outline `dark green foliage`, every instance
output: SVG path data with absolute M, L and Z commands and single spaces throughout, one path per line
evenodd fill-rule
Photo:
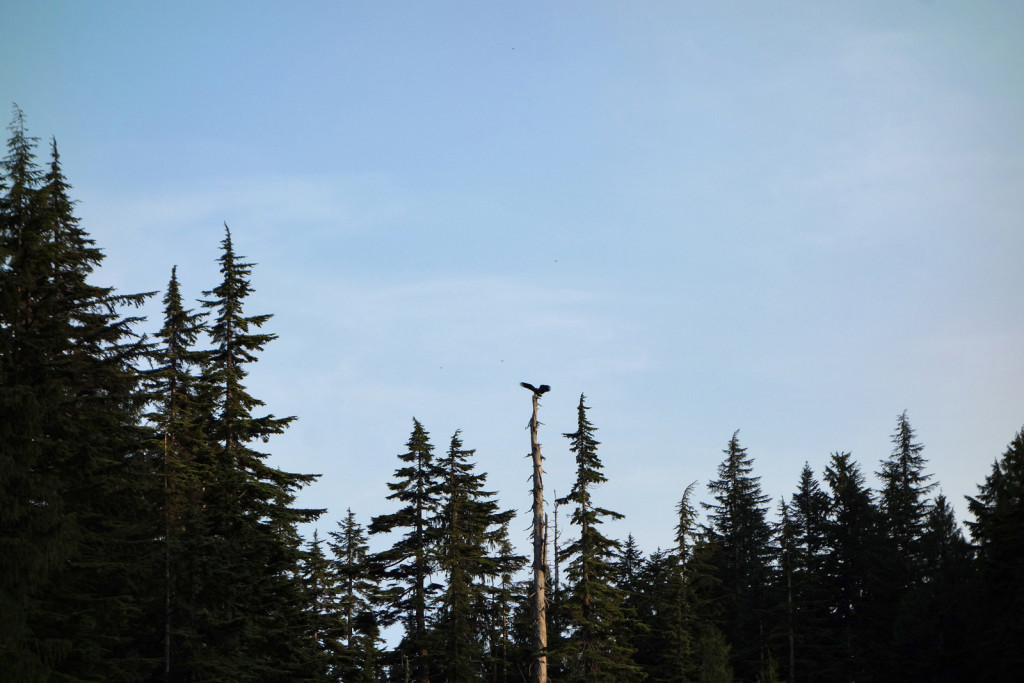
M 867 576 L 870 600 L 865 611 L 865 624 L 872 635 L 871 661 L 878 675 L 910 675 L 918 656 L 918 646 L 903 626 L 913 622 L 917 617 L 907 600 L 922 579 L 921 543 L 928 506 L 927 495 L 935 485 L 926 483 L 932 476 L 924 473 L 925 461 L 921 454 L 923 446 L 916 441 L 905 410 L 898 418 L 896 429 L 892 436 L 893 450 L 889 458 L 883 461 L 879 476 L 882 484 L 879 495 L 880 533 L 881 544 L 873 571 Z
M 723 632 L 731 648 L 737 676 L 742 680 L 754 680 L 768 651 L 770 626 L 768 621 L 770 569 L 773 560 L 772 531 L 766 519 L 766 505 L 769 499 L 761 490 L 758 477 L 752 475 L 752 460 L 739 444 L 736 431 L 724 452 L 727 458 L 719 465 L 718 478 L 708 484 L 716 502 L 702 505 L 709 511 L 707 533 L 715 551 L 712 561 L 721 584 L 717 594 L 722 612 Z
M 504 600 L 498 591 L 493 590 L 494 582 L 524 566 L 525 558 L 511 555 L 507 539 L 507 525 L 515 515 L 514 511 L 501 511 L 492 492 L 483 490 L 487 475 L 476 472 L 471 458 L 475 451 L 463 449 L 460 433 L 456 432 L 452 437 L 447 454 L 438 462 L 440 507 L 435 526 L 438 530 L 437 565 L 447 584 L 437 600 L 433 628 L 437 659 L 444 663 L 445 680 L 456 682 L 480 680 L 487 670 L 492 653 L 487 650 L 499 644 L 499 631 L 507 627 L 502 623 L 494 625 L 487 616 L 494 597 Z M 502 655 L 494 651 L 499 663 Z
M 991 472 L 979 488 L 978 495 L 969 499 L 969 509 L 975 520 L 968 523 L 971 536 L 977 548 L 981 586 L 976 619 L 979 635 L 977 648 L 979 665 L 975 670 L 981 680 L 1011 680 L 1024 668 L 1024 654 L 1019 646 L 1024 640 L 1024 583 L 1021 579 L 1024 575 L 1024 428 L 1015 436 L 1000 459 L 993 463 Z
M 294 419 L 264 415 L 244 384 L 260 352 L 275 336 L 261 331 L 270 315 L 245 316 L 252 266 L 236 255 L 229 231 L 222 242 L 221 278 L 198 314 L 185 307 L 175 269 L 165 293 L 162 325 L 149 344 L 136 335 L 138 319 L 125 313 L 146 299 L 92 284 L 103 255 L 77 221 L 55 142 L 46 165 L 36 163 L 36 144 L 16 107 L 5 156 L 0 166 L 0 677 L 5 681 L 379 681 L 518 681 L 527 678 L 534 658 L 528 582 L 517 580 L 526 563 L 508 539 L 512 511 L 502 511 L 456 431 L 445 456 L 435 461 L 428 434 L 417 421 L 389 489 L 400 510 L 371 520 L 370 534 L 396 533 L 391 547 L 374 555 L 351 510 L 330 535 L 328 554 L 317 533 L 306 543 L 297 530 L 321 511 L 294 508 L 295 494 L 317 477 L 278 470 L 255 445 L 283 432 Z M 675 547 L 646 555 L 631 536 L 622 545 L 599 532 L 601 522 L 622 516 L 594 504 L 594 491 L 605 479 L 582 395 L 576 432 L 568 434 L 577 465 L 575 486 L 555 506 L 555 571 L 549 590 L 551 679 L 571 681 L 889 681 L 1015 680 L 1024 666 L 1018 643 L 1024 640 L 1024 430 L 1018 433 L 970 502 L 972 546 L 966 541 L 945 496 L 936 496 L 906 411 L 898 417 L 891 456 L 881 463 L 879 491 L 873 493 L 849 453 L 832 453 L 820 485 L 806 464 L 794 494 L 781 502 L 774 531 L 752 462 L 733 434 L 711 489 L 706 525 L 701 525 L 687 489 L 679 505 Z M 569 505 L 576 537 L 562 545 L 557 527 L 559 505 Z M 382 650 L 382 629 L 401 620 L 405 638 L 391 651 Z
M 146 557 L 153 532 L 144 513 L 150 465 L 144 453 L 145 430 L 137 425 L 144 400 L 135 363 L 145 349 L 131 331 L 136 320 L 120 312 L 143 302 L 145 295 L 117 295 L 112 289 L 91 285 L 90 278 L 103 256 L 77 223 L 55 143 L 45 173 L 35 164 L 36 139 L 27 136 L 21 111 L 16 108 L 3 169 L 0 208 L 0 492 L 0 659 L 9 680 L 40 680 L 52 676 L 112 679 L 140 675 L 151 666 L 144 649 L 143 599 L 138 590 L 149 568 L 134 557 Z
M 697 541 L 696 511 L 690 500 L 695 483 L 687 487 L 677 508 L 679 522 L 676 528 L 676 547 L 668 551 L 658 550 L 642 562 L 635 573 L 624 571 L 633 563 L 624 561 L 620 566 L 620 574 L 633 577 L 619 584 L 627 593 L 626 604 L 633 612 L 638 623 L 630 632 L 630 642 L 636 651 L 634 659 L 645 673 L 649 681 L 693 681 L 698 672 L 694 646 L 694 633 L 698 620 L 697 588 L 706 578 L 694 554 L 694 546 Z
M 213 344 L 202 380 L 212 393 L 212 411 L 205 429 L 213 447 L 208 479 L 202 492 L 203 524 L 208 550 L 197 570 L 201 577 L 194 597 L 202 620 L 197 629 L 204 645 L 202 661 L 197 664 L 198 676 L 222 680 L 263 680 L 286 677 L 296 680 L 316 675 L 315 664 L 308 661 L 308 647 L 302 622 L 306 604 L 301 582 L 295 580 L 304 555 L 297 525 L 316 519 L 322 511 L 292 508 L 296 492 L 316 479 L 317 475 L 292 474 L 266 464 L 267 455 L 252 449 L 251 444 L 281 433 L 295 419 L 252 415 L 264 403 L 248 393 L 243 382 L 258 354 L 276 335 L 255 332 L 271 317 L 267 315 L 245 316 L 244 301 L 252 291 L 249 281 L 252 265 L 241 261 L 234 253 L 230 232 L 226 229 L 220 261 L 222 281 L 201 304 L 211 312 L 210 338 Z
M 900 575 L 893 578 L 902 579 L 905 587 L 915 576 L 914 560 L 919 556 L 919 543 L 928 506 L 927 495 L 936 485 L 926 483 L 932 476 L 924 473 L 925 460 L 921 455 L 924 446 L 914 441 L 915 435 L 904 411 L 898 418 L 897 427 L 891 438 L 895 448 L 890 457 L 882 463 L 882 468 L 878 475 L 882 482 L 879 504 L 890 543 L 891 552 L 902 560 L 904 566 L 898 568 Z
M 404 465 L 395 471 L 396 481 L 387 483 L 392 492 L 387 498 L 403 505 L 398 511 L 372 518 L 369 530 L 370 534 L 390 533 L 396 530 L 407 530 L 390 548 L 376 554 L 374 561 L 380 568 L 380 578 L 389 584 L 383 598 L 389 603 L 383 619 L 388 624 L 401 618 L 406 634 L 397 653 L 410 663 L 409 667 L 417 681 L 427 681 L 430 668 L 430 653 L 427 631 L 428 610 L 431 597 L 438 587 L 428 581 L 436 565 L 437 528 L 430 524 L 440 509 L 439 472 L 433 460 L 433 448 L 427 432 L 415 418 L 412 433 L 407 444 L 408 451 L 398 456 Z
M 952 508 L 941 493 L 927 512 L 921 537 L 920 554 L 921 579 L 900 602 L 904 605 L 896 631 L 909 655 L 906 665 L 911 675 L 921 680 L 969 680 L 978 674 L 969 663 L 975 654 L 973 626 L 970 622 L 971 607 L 978 599 L 974 575 L 973 552 L 963 535 Z M 998 676 L 986 680 L 997 680 Z
M 203 656 L 203 643 L 199 632 L 200 608 L 196 601 L 196 589 L 201 580 L 197 558 L 205 557 L 209 550 L 202 496 L 203 488 L 211 478 L 212 444 L 206 436 L 206 429 L 213 409 L 210 388 L 201 381 L 208 355 L 194 348 L 204 329 L 203 316 L 184 309 L 175 268 L 172 273 L 164 299 L 164 324 L 156 334 L 157 342 L 150 352 L 152 368 L 147 374 L 152 412 L 146 416 L 154 428 L 153 451 L 158 454 L 161 491 L 159 516 L 162 540 L 160 582 L 163 587 L 163 599 L 152 619 L 161 624 L 161 668 L 168 680 L 187 679 Z
M 324 644 L 331 652 L 331 670 L 334 677 L 346 681 L 368 682 L 377 680 L 382 658 L 380 650 L 380 629 L 375 609 L 381 602 L 380 589 L 375 579 L 364 528 L 356 521 L 354 513 L 349 509 L 344 519 L 338 522 L 338 530 L 330 532 L 332 540 L 329 544 L 333 557 L 332 565 L 335 587 L 334 623 L 328 629 Z
M 71 644 L 51 631 L 40 639 L 38 596 L 45 591 L 48 578 L 73 554 L 71 521 L 63 514 L 59 466 L 49 454 L 51 438 L 45 426 L 64 400 L 62 382 L 55 365 L 67 342 L 58 320 L 71 317 L 48 282 L 47 272 L 53 269 L 53 255 L 56 250 L 43 218 L 42 174 L 35 163 L 35 138 L 27 137 L 21 111 L 15 108 L 15 117 L 9 128 L 8 153 L 2 165 L 0 208 L 0 518 L 0 655 L 14 679 L 27 680 L 44 677 L 52 662 L 62 657 Z
M 708 623 L 703 625 L 696 644 L 696 659 L 698 672 L 696 680 L 700 683 L 730 683 L 734 680 L 733 673 L 731 649 L 724 635 L 712 624 Z
M 527 558 L 517 554 L 509 538 L 508 532 L 509 522 L 505 522 L 497 532 L 491 552 L 500 573 L 487 578 L 485 590 L 486 602 L 483 614 L 483 624 L 486 643 L 486 680 L 501 683 L 520 679 L 519 671 L 525 670 L 530 659 L 531 647 L 517 641 L 515 630 L 515 616 L 517 606 L 526 604 L 528 593 L 528 581 L 516 581 L 516 574 L 526 566 Z
M 570 523 L 579 528 L 579 538 L 560 551 L 560 559 L 569 562 L 566 571 L 569 586 L 564 595 L 563 604 L 569 630 L 567 640 L 558 645 L 557 657 L 567 672 L 568 680 L 587 681 L 620 681 L 641 680 L 644 674 L 632 661 L 632 648 L 618 635 L 628 622 L 629 616 L 623 609 L 624 592 L 615 585 L 615 566 L 613 561 L 620 548 L 620 543 L 603 535 L 598 528 L 604 519 L 621 519 L 621 514 L 594 505 L 592 498 L 594 488 L 606 481 L 597 452 L 598 442 L 594 436 L 596 430 L 587 418 L 585 397 L 581 395 L 578 407 L 577 431 L 563 435 L 572 443 L 570 450 L 576 455 L 577 475 L 571 492 L 559 500 L 560 504 L 571 503 L 574 507 Z
M 868 597 L 866 584 L 878 552 L 878 513 L 859 467 L 849 452 L 833 453 L 824 473 L 824 479 L 829 489 L 829 514 L 826 529 L 826 545 L 828 552 L 823 564 L 831 618 L 829 628 L 829 656 L 823 664 L 827 680 L 858 680 L 864 677 L 869 664 L 867 631 L 862 616 L 866 610 Z
M 323 550 L 323 540 L 319 538 L 318 532 L 314 530 L 313 538 L 308 541 L 299 574 L 303 587 L 308 610 L 305 615 L 305 635 L 312 679 L 319 682 L 333 680 L 333 667 L 337 645 L 337 625 L 340 620 L 337 608 L 339 588 L 329 560 Z
M 827 630 L 830 619 L 829 595 L 825 572 L 829 498 L 822 490 L 809 465 L 805 464 L 801 474 L 797 492 L 791 498 L 789 504 L 781 503 L 780 544 L 781 557 L 778 572 L 778 593 L 785 603 L 784 615 L 782 667 L 790 681 L 814 680 L 820 678 L 826 666 L 824 662 L 829 658 L 829 641 Z

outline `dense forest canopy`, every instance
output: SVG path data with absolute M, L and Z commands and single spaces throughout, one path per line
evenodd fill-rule
M 272 315 L 247 310 L 253 271 L 224 225 L 217 280 L 191 302 L 171 263 L 157 332 L 144 336 L 137 309 L 155 293 L 125 294 L 101 285 L 103 254 L 77 219 L 56 141 L 41 147 L 16 107 L 0 173 L 0 670 L 9 681 L 529 681 L 535 655 L 529 620 L 530 587 L 513 529 L 518 522 L 459 431 L 439 437 L 414 417 L 380 516 L 299 507 L 296 495 L 317 483 L 318 475 L 289 472 L 267 450 L 296 418 L 270 415 L 248 386 L 263 349 L 277 337 L 262 330 Z M 894 418 L 891 453 L 879 462 L 859 462 L 848 452 L 833 452 L 805 465 L 790 494 L 774 501 L 761 487 L 755 459 L 736 432 L 727 438 L 708 500 L 695 500 L 690 482 L 680 482 L 677 499 L 648 501 L 675 514 L 674 545 L 652 549 L 607 534 L 603 522 L 624 517 L 602 504 L 603 455 L 586 396 L 580 393 L 576 425 L 560 425 L 577 470 L 565 496 L 549 496 L 548 675 L 552 681 L 805 681 L 1010 680 L 1024 664 L 1018 643 L 1024 642 L 1024 431 L 1008 435 L 1006 452 L 989 454 L 990 469 L 968 502 L 967 535 L 928 467 L 927 452 L 905 409 Z M 316 520 L 326 532 L 301 535 Z

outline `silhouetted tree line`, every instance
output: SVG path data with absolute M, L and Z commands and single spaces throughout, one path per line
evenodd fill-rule
M 438 455 L 424 426 L 416 420 L 388 488 L 391 511 L 362 524 L 350 509 L 325 538 L 303 539 L 297 529 L 325 512 L 295 507 L 295 494 L 318 476 L 281 471 L 257 448 L 295 419 L 264 414 L 244 382 L 272 335 L 260 331 L 270 316 L 245 313 L 252 266 L 237 255 L 226 227 L 219 260 L 221 281 L 190 309 L 172 268 L 159 332 L 146 338 L 133 311 L 152 294 L 121 294 L 91 281 L 104 257 L 75 218 L 55 141 L 43 165 L 16 107 L 0 175 L 0 678 L 5 681 L 528 681 L 533 653 L 525 563 L 508 536 L 515 512 L 502 508 L 457 430 Z M 674 545 L 645 555 L 632 538 L 613 539 L 601 527 L 622 515 L 599 505 L 602 468 L 595 431 L 581 394 L 575 430 L 564 434 L 578 467 L 569 494 L 556 500 L 549 586 L 547 670 L 552 681 L 943 681 L 1014 680 L 1024 666 L 1024 429 L 1016 435 L 970 501 L 966 539 L 947 499 L 938 494 L 906 412 L 897 417 L 891 454 L 880 462 L 874 488 L 850 453 L 831 453 L 819 475 L 805 464 L 793 493 L 773 506 L 754 473 L 753 459 L 733 433 L 706 502 L 693 501 L 694 484 L 681 488 Z M 569 530 L 558 530 L 558 509 L 568 509 Z

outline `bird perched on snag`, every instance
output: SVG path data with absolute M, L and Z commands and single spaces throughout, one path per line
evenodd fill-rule
M 550 391 L 550 385 L 543 384 L 538 387 L 534 387 L 533 385 L 526 382 L 520 382 L 521 386 L 530 390 L 538 397 L 547 392 Z

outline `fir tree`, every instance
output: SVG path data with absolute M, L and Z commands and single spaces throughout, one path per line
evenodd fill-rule
M 867 486 L 859 467 L 848 452 L 832 454 L 823 477 L 829 488 L 829 512 L 826 530 L 826 546 L 828 550 L 824 563 L 831 620 L 829 630 L 831 634 L 829 650 L 833 655 L 824 664 L 828 677 L 834 680 L 859 680 L 865 677 L 869 662 L 867 650 L 869 632 L 863 618 L 869 599 L 867 584 L 879 546 L 877 538 L 877 513 L 871 491 Z
M 24 680 L 43 679 L 50 668 L 48 663 L 63 657 L 70 645 L 61 633 L 40 630 L 37 597 L 45 588 L 48 579 L 72 554 L 71 519 L 63 514 L 59 470 L 48 456 L 51 438 L 44 426 L 58 410 L 64 388 L 51 368 L 66 344 L 60 326 L 47 324 L 69 316 L 48 284 L 46 274 L 52 266 L 54 246 L 48 243 L 39 189 L 43 176 L 35 162 L 36 139 L 27 136 L 22 112 L 16 106 L 0 180 L 0 311 L 0 529 L 0 657 L 12 678 Z
M 561 658 L 566 664 L 570 680 L 585 681 L 619 681 L 642 680 L 642 672 L 633 661 L 633 652 L 622 636 L 628 618 L 623 609 L 623 592 L 615 586 L 615 567 L 613 561 L 620 548 L 620 543 L 603 535 L 598 527 L 606 519 L 622 519 L 620 514 L 593 504 L 593 490 L 606 480 L 597 451 L 598 442 L 594 436 L 596 430 L 587 417 L 585 397 L 581 395 L 578 410 L 577 432 L 563 434 L 572 443 L 570 450 L 576 455 L 577 477 L 570 493 L 558 502 L 574 504 L 571 523 L 579 528 L 579 537 L 561 551 L 561 560 L 568 561 L 567 572 L 570 586 L 563 598 L 570 631 L 569 641 L 560 646 Z
M 397 654 L 409 659 L 412 675 L 421 683 L 429 682 L 430 652 L 427 634 L 428 610 L 431 597 L 438 587 L 430 582 L 430 577 L 436 566 L 437 529 L 430 524 L 439 510 L 438 470 L 434 462 L 433 449 L 428 433 L 415 418 L 407 452 L 398 456 L 404 465 L 395 471 L 396 481 L 387 483 L 392 493 L 387 498 L 403 505 L 398 511 L 372 518 L 369 530 L 370 534 L 388 533 L 397 530 L 408 530 L 393 545 L 375 556 L 374 562 L 381 567 L 381 578 L 389 583 L 384 598 L 390 603 L 385 622 L 402 619 L 405 630 L 405 636 Z
M 505 521 L 495 535 L 492 553 L 499 574 L 487 577 L 485 591 L 487 603 L 484 613 L 485 638 L 487 646 L 486 680 L 501 683 L 516 679 L 513 674 L 517 667 L 526 663 L 530 651 L 516 644 L 514 634 L 514 614 L 516 605 L 522 604 L 527 600 L 528 592 L 525 582 L 515 581 L 515 574 L 526 566 L 527 558 L 516 553 L 508 534 L 509 521 Z
M 914 577 L 912 566 L 919 553 L 919 544 L 928 507 L 927 495 L 936 485 L 927 483 L 932 475 L 924 473 L 925 461 L 921 454 L 923 446 L 915 441 L 915 434 L 904 411 L 898 418 L 896 431 L 892 435 L 893 451 L 890 457 L 882 463 L 882 468 L 878 475 L 883 483 L 880 494 L 880 509 L 894 555 L 899 557 L 905 564 L 902 578 L 905 587 Z
M 120 295 L 89 282 L 102 257 L 73 214 L 73 205 L 54 141 L 46 173 L 35 164 L 36 139 L 26 134 L 23 114 L 15 108 L 4 171 L 6 191 L 0 202 L 0 470 L 1 525 L 14 530 L 0 551 L 3 576 L 3 615 L 5 673 L 12 679 L 38 680 L 61 675 L 109 679 L 144 675 L 150 666 L 141 643 L 147 632 L 141 617 L 143 596 L 136 590 L 145 580 L 147 565 L 137 559 L 146 555 L 154 530 L 146 510 L 149 464 L 144 456 L 145 431 L 137 426 L 142 402 L 135 365 L 144 348 L 132 330 L 138 318 L 122 314 L 123 309 L 141 304 L 146 295 Z
M 718 468 L 718 478 L 708 484 L 716 502 L 702 505 L 709 511 L 707 533 L 716 551 L 713 563 L 721 583 L 719 591 L 722 611 L 723 632 L 732 649 L 737 677 L 750 681 L 756 676 L 768 654 L 768 639 L 770 631 L 766 611 L 769 605 L 766 588 L 769 584 L 773 558 L 772 531 L 766 519 L 766 508 L 769 498 L 762 493 L 758 477 L 752 476 L 753 462 L 739 443 L 737 430 L 724 452 L 726 457 Z
M 975 631 L 970 622 L 971 608 L 978 600 L 972 550 L 964 538 L 952 508 L 945 497 L 939 494 L 929 508 L 924 521 L 920 547 L 921 581 L 911 589 L 905 601 L 906 606 L 897 630 L 907 645 L 906 650 L 911 654 L 906 665 L 917 680 L 968 680 L 976 676 L 978 670 L 970 661 L 976 656 Z
M 141 304 L 147 295 L 121 295 L 89 281 L 103 257 L 76 219 L 55 142 L 46 173 L 35 164 L 36 139 L 27 135 L 21 111 L 16 108 L 3 171 L 4 194 L 0 199 L 0 478 L 0 523 L 4 528 L 0 565 L 0 628 L 5 674 L 12 679 L 39 680 L 54 676 L 113 679 L 145 675 L 151 665 L 143 643 L 148 631 L 142 618 L 144 597 L 138 592 L 150 565 L 137 559 L 147 554 L 154 531 L 147 504 L 150 467 L 143 445 L 147 432 L 138 425 L 143 400 L 135 364 L 145 349 L 132 330 L 137 318 L 123 316 L 122 310 Z
M 156 335 L 157 342 L 149 353 L 152 367 L 147 375 L 151 412 L 146 416 L 154 430 L 154 451 L 159 454 L 161 490 L 162 571 L 163 601 L 155 617 L 162 625 L 162 670 L 166 680 L 188 680 L 202 656 L 203 644 L 197 629 L 201 606 L 197 604 L 195 588 L 200 580 L 197 559 L 209 554 L 201 493 L 209 480 L 212 449 L 205 431 L 212 412 L 209 388 L 201 382 L 208 355 L 194 348 L 205 328 L 202 315 L 184 309 L 175 267 L 164 298 L 164 323 Z
M 309 606 L 306 615 L 306 640 L 310 679 L 317 682 L 337 680 L 334 670 L 338 616 L 337 606 L 339 587 L 330 562 L 323 550 L 323 540 L 319 538 L 318 530 L 314 530 L 313 538 L 306 543 L 306 551 L 301 563 L 300 576 L 305 593 L 305 603 Z
M 381 599 L 379 587 L 374 579 L 365 530 L 356 520 L 354 513 L 349 508 L 344 519 L 338 522 L 338 530 L 330 532 L 334 572 L 338 586 L 336 635 L 332 638 L 331 649 L 336 653 L 332 659 L 334 672 L 343 681 L 363 682 L 376 681 L 381 658 L 380 647 L 380 631 L 375 610 Z
M 294 419 L 252 415 L 264 403 L 247 392 L 244 381 L 259 352 L 277 335 L 257 332 L 272 316 L 266 315 L 244 316 L 244 302 L 253 291 L 249 281 L 252 265 L 241 260 L 234 251 L 230 232 L 226 226 L 220 261 L 221 283 L 205 295 L 202 305 L 212 313 L 209 335 L 213 345 L 204 379 L 213 389 L 215 413 L 208 426 L 208 435 L 215 443 L 210 480 L 204 493 L 207 527 L 214 545 L 204 571 L 207 578 L 200 596 L 207 619 L 202 634 L 207 647 L 202 676 L 225 680 L 263 680 L 274 677 L 300 677 L 313 673 L 305 659 L 306 647 L 302 616 L 305 609 L 301 584 L 295 580 L 303 557 L 302 541 L 296 526 L 316 519 L 322 511 L 292 508 L 296 493 L 319 475 L 287 473 L 266 463 L 268 455 L 254 450 L 250 445 L 282 433 Z
M 696 644 L 696 656 L 698 667 L 697 683 L 733 683 L 734 679 L 733 673 L 731 648 L 725 637 L 717 627 L 710 623 L 704 623 Z
M 436 526 L 438 530 L 438 568 L 448 580 L 437 602 L 437 614 L 434 627 L 438 642 L 437 654 L 444 665 L 446 680 L 453 682 L 478 680 L 484 670 L 485 650 L 487 632 L 485 615 L 488 605 L 487 581 L 513 570 L 514 559 L 491 553 L 499 547 L 504 529 L 514 516 L 514 511 L 501 511 L 494 497 L 496 493 L 483 490 L 487 475 L 476 472 L 471 458 L 475 451 L 464 449 L 458 430 L 452 437 L 447 455 L 438 462 L 441 505 Z
M 641 588 L 638 583 L 640 571 L 644 563 L 643 554 L 631 532 L 622 546 L 616 565 L 616 585 L 628 595 L 638 592 Z
M 823 666 L 822 661 L 827 658 L 827 630 L 830 617 L 824 567 L 827 556 L 826 545 L 829 502 L 828 495 L 822 491 L 809 464 L 805 464 L 800 476 L 797 492 L 793 494 L 788 504 L 782 503 L 781 541 L 780 594 L 785 595 L 786 611 L 786 648 L 785 667 L 790 681 L 813 680 L 819 676 Z
M 697 538 L 696 513 L 691 501 L 695 482 L 687 487 L 677 507 L 676 546 L 666 551 L 659 549 L 642 562 L 633 579 L 621 588 L 628 589 L 626 604 L 634 611 L 638 624 L 630 629 L 629 638 L 636 651 L 634 660 L 644 671 L 649 681 L 692 681 L 696 671 L 693 647 L 693 631 L 696 621 L 695 595 L 691 579 L 699 574 L 699 570 L 692 562 L 694 544 Z M 620 564 L 620 573 L 631 574 Z
M 977 550 L 981 584 L 981 605 L 977 615 L 977 628 L 980 632 L 977 675 L 979 680 L 1010 680 L 1024 668 L 1024 655 L 1018 645 L 1024 638 L 1024 624 L 1019 616 L 1024 613 L 1024 536 L 1024 428 L 1015 435 L 1000 459 L 994 462 L 990 473 L 978 488 L 978 495 L 968 498 L 969 511 L 975 519 L 967 524 Z
M 892 434 L 893 452 L 884 462 L 878 474 L 882 484 L 879 497 L 880 523 L 884 545 L 876 560 L 876 569 L 869 574 L 871 601 L 865 615 L 873 641 L 871 661 L 879 675 L 907 676 L 912 675 L 916 646 L 900 626 L 913 618 L 907 599 L 921 581 L 921 543 L 928 506 L 927 495 L 935 485 L 927 483 L 932 476 L 924 473 L 925 461 L 921 454 L 923 446 L 916 441 L 905 411 L 898 417 L 896 431 Z

